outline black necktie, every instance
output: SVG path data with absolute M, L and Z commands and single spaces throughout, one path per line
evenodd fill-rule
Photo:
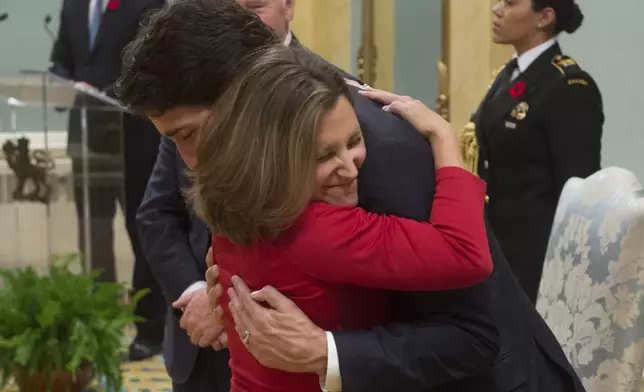
M 497 96 L 501 91 L 505 91 L 509 86 L 512 81 L 512 76 L 514 71 L 518 69 L 518 58 L 514 57 L 508 62 L 501 72 L 500 79 L 499 83 L 494 95 Z

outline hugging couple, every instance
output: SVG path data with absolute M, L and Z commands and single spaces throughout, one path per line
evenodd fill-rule
M 212 317 L 222 316 L 224 329 L 219 327 L 216 347 L 230 346 L 230 390 L 235 392 L 398 391 L 584 391 L 557 342 L 515 280 L 484 218 L 485 183 L 464 169 L 457 134 L 448 122 L 415 99 L 367 87 L 301 46 L 294 36 L 285 44 L 256 15 L 233 0 L 182 0 L 157 13 L 126 51 L 119 91 L 123 102 L 149 117 L 173 145 L 190 170 L 183 197 L 211 231 L 212 267 L 209 271 Z M 179 262 L 171 270 L 178 281 L 185 275 Z M 198 390 L 224 392 L 220 385 L 198 387 Z M 193 343 L 202 345 L 199 338 L 190 337 Z

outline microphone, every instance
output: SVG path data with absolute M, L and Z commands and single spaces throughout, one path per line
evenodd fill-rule
M 1 13 L 0 16 L 0 22 L 2 22 L 8 19 L 9 14 L 7 13 Z
M 44 20 L 43 21 L 45 30 L 49 36 L 50 36 L 53 41 L 56 41 L 56 36 L 50 28 L 49 26 L 52 21 L 52 16 L 49 14 L 47 14 L 44 18 Z

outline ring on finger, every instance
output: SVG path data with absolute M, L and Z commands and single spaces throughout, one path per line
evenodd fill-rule
M 242 343 L 246 346 L 248 346 L 249 340 L 251 335 L 249 330 L 244 330 L 242 336 Z

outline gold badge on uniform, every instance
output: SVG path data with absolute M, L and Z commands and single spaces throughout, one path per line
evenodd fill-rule
M 586 80 L 582 79 L 569 79 L 567 82 L 568 85 L 579 85 L 588 86 L 588 82 Z
M 571 66 L 577 65 L 577 63 L 574 59 L 567 57 L 559 55 L 558 55 L 553 58 L 553 63 L 563 68 Z
M 567 56 L 560 55 L 556 55 L 551 62 L 554 67 L 562 74 L 566 75 L 566 68 L 572 67 L 573 68 L 581 68 L 581 66 L 578 62 L 571 58 Z
M 527 115 L 527 113 L 529 109 L 529 104 L 524 101 L 519 103 L 512 109 L 511 116 L 518 120 L 523 120 Z

